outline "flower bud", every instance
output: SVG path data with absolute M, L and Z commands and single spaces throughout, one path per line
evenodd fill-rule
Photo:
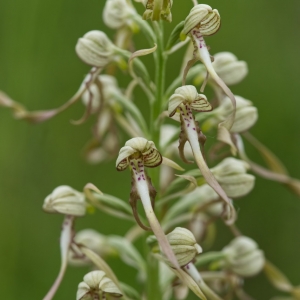
M 253 189 L 255 180 L 255 176 L 245 173 L 250 168 L 248 164 L 244 161 L 233 158 L 226 158 L 211 170 L 217 180 L 223 188 L 228 196 L 234 198 L 243 196 L 249 193 Z
M 125 0 L 107 0 L 103 11 L 103 20 L 106 26 L 113 29 L 118 29 L 127 25 L 131 26 L 129 27 L 134 27 L 132 23 L 131 18 L 132 15 L 136 14 L 136 12 L 133 6 L 127 3 L 129 2 Z
M 97 112 L 100 106 L 102 101 L 110 102 L 110 100 L 113 100 L 112 93 L 113 90 L 115 92 L 119 90 L 117 82 L 115 78 L 115 77 L 108 75 L 101 75 L 97 77 L 100 82 L 101 86 L 101 92 L 103 93 L 100 93 L 99 86 L 95 83 L 90 86 L 89 89 L 84 92 L 82 96 L 82 101 L 86 107 L 87 106 L 88 106 L 92 93 L 92 113 Z M 104 99 L 101 99 L 101 95 L 102 95 Z
M 85 200 L 83 194 L 68 186 L 60 186 L 54 189 L 52 193 L 45 198 L 43 206 L 44 211 L 51 213 L 58 213 L 68 215 L 77 216 L 81 216 L 85 215 L 86 207 Z
M 85 229 L 80 231 L 75 235 L 74 240 L 76 244 L 82 245 L 88 248 L 99 255 L 99 256 L 103 257 L 115 251 L 108 245 L 107 238 L 103 235 L 92 229 Z M 90 264 L 90 260 L 80 252 L 78 248 L 78 255 L 77 255 L 69 250 L 69 255 L 68 260 L 69 264 L 76 266 L 82 266 Z
M 196 28 L 200 28 L 200 31 L 203 36 L 207 36 L 212 35 L 217 32 L 220 26 L 221 22 L 220 16 L 218 12 L 219 11 L 215 9 L 213 10 L 210 6 L 203 4 L 198 4 L 192 8 L 189 14 L 185 20 L 183 31 L 183 32 L 186 36 L 192 29 Z
M 161 18 L 160 17 L 164 20 L 168 22 L 171 22 L 172 20 L 172 16 L 171 9 L 173 4 L 173 0 L 163 1 L 163 4 L 161 10 L 158 8 L 156 12 L 154 11 L 155 7 L 155 0 L 142 0 L 143 3 L 146 8 L 146 10 L 143 15 L 143 19 L 148 20 L 146 19 L 151 19 L 155 21 L 157 21 Z
M 259 273 L 263 268 L 265 263 L 265 259 L 263 251 L 259 249 L 257 243 L 251 239 L 247 237 L 243 236 L 239 236 L 232 240 L 230 244 L 221 251 L 225 254 L 224 267 L 229 269 L 238 275 L 244 277 L 248 277 L 253 276 Z
M 234 133 L 238 133 L 243 132 L 251 128 L 256 122 L 258 118 L 258 112 L 256 107 L 254 107 L 251 101 L 247 100 L 240 96 L 235 96 L 236 102 L 236 113 L 234 122 L 230 132 Z M 215 109 L 214 108 L 213 117 L 209 118 L 203 126 L 203 127 L 207 127 L 216 126 L 221 122 L 225 120 L 232 112 L 232 108 L 230 100 L 228 97 L 224 97 L 223 101 L 219 107 Z
M 202 250 L 201 246 L 197 243 L 195 238 L 191 231 L 187 229 L 179 227 L 176 227 L 173 231 L 168 234 L 167 233 L 167 238 L 176 257 L 178 262 L 181 267 L 186 265 L 193 260 L 196 256 L 198 254 L 202 252 Z
M 76 53 L 83 61 L 89 65 L 94 66 L 100 68 L 105 67 L 109 62 L 113 60 L 114 50 L 115 47 L 104 32 L 95 30 L 94 30 L 87 33 L 81 38 L 78 41 L 76 45 Z
M 97 295 L 101 300 L 103 294 L 109 294 L 114 297 L 120 297 L 123 295 L 119 289 L 111 279 L 109 279 L 103 271 L 92 271 L 84 276 L 83 282 L 79 283 L 76 298 L 76 300 L 90 300 L 97 299 L 93 296 Z
M 235 55 L 229 52 L 221 52 L 214 55 L 214 59 L 213 66 L 215 70 L 220 77 L 225 83 L 227 85 L 233 85 L 238 83 L 242 81 L 248 73 L 248 67 L 246 62 L 244 61 L 239 61 Z

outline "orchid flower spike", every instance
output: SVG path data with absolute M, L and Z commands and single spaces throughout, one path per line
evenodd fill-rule
M 118 171 L 124 171 L 129 165 L 131 169 L 132 179 L 132 187 L 130 195 L 130 204 L 131 204 L 134 216 L 138 224 L 144 229 L 153 231 L 164 253 L 172 264 L 177 268 L 179 267 L 177 260 L 163 231 L 154 213 L 154 202 L 156 194 L 156 191 L 151 182 L 151 180 L 147 175 L 145 171 L 145 167 L 153 168 L 159 166 L 162 162 L 162 157 L 160 153 L 156 148 L 153 142 L 140 137 L 130 139 L 126 142 L 124 147 L 121 148 L 116 163 L 116 167 Z M 139 218 L 136 205 L 139 198 L 142 203 L 151 228 L 144 225 Z
M 229 132 L 233 124 L 235 118 L 236 102 L 234 95 L 224 82 L 218 75 L 213 66 L 212 62 L 212 58 L 210 55 L 204 39 L 204 36 L 212 35 L 218 31 L 220 27 L 221 21 L 219 13 L 215 8 L 214 10 L 209 6 L 204 4 L 200 4 L 193 7 L 185 20 L 183 31 L 182 30 L 183 35 L 189 35 L 194 45 L 193 59 L 189 61 L 184 72 L 183 83 L 184 84 L 187 73 L 190 68 L 196 61 L 200 60 L 205 66 L 209 75 L 230 99 L 232 103 L 233 109 L 231 115 L 224 121 L 219 124 L 219 130 L 218 139 L 230 145 L 233 154 L 236 154 L 236 148 L 231 139 L 230 132 Z M 200 90 L 203 92 L 206 81 Z
M 170 97 L 168 110 L 169 116 L 173 116 L 179 109 L 181 124 L 181 130 L 179 144 L 179 153 L 184 162 L 191 163 L 185 159 L 184 152 L 183 152 L 185 143 L 189 141 L 196 162 L 202 174 L 207 182 L 230 207 L 233 214 L 232 214 L 230 222 L 234 222 L 234 208 L 233 208 L 230 200 L 211 172 L 206 163 L 202 153 L 202 149 L 200 148 L 199 141 L 203 149 L 206 138 L 202 133 L 197 122 L 196 122 L 192 113 L 192 109 L 200 112 L 204 112 L 212 110 L 211 106 L 204 95 L 198 94 L 196 89 L 194 86 L 188 85 L 176 89 L 174 94 Z

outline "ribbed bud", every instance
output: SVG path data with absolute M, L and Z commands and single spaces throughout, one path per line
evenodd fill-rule
M 76 233 L 74 240 L 76 244 L 82 245 L 88 248 L 102 257 L 104 257 L 109 254 L 115 252 L 108 244 L 107 239 L 105 236 L 92 229 L 85 229 Z M 76 253 L 69 251 L 68 262 L 72 265 L 77 266 L 81 266 L 88 265 L 92 262 L 88 258 L 81 253 L 78 248 L 78 253 Z
M 167 238 L 176 257 L 178 262 L 181 267 L 186 265 L 193 260 L 196 256 L 198 254 L 202 252 L 202 250 L 201 246 L 197 243 L 195 238 L 191 231 L 187 229 L 179 227 L 176 227 L 173 231 L 168 234 L 167 233 Z
M 89 90 L 85 91 L 82 96 L 82 101 L 86 107 L 88 105 L 92 95 L 92 113 L 97 112 L 99 108 L 102 101 L 108 102 L 114 98 L 110 95 L 112 95 L 112 91 L 115 92 L 119 90 L 115 77 L 108 75 L 102 75 L 98 76 L 98 78 L 99 83 L 100 81 L 101 89 L 101 94 L 99 88 L 99 87 L 96 83 L 92 84 L 89 88 Z M 101 95 L 102 95 L 104 99 L 101 99 Z
M 194 86 L 190 85 L 186 85 L 176 89 L 174 93 L 170 98 L 169 100 L 168 111 L 170 117 L 174 115 L 175 114 L 178 107 L 183 103 L 187 103 L 190 105 L 191 109 L 200 112 L 212 111 L 212 107 L 210 104 L 207 100 L 206 96 L 202 94 L 198 94 L 197 90 Z
M 205 210 L 209 215 L 214 216 L 220 216 L 224 210 L 224 206 L 222 202 L 212 203 L 214 204 L 209 205 L 208 204 L 214 201 L 219 199 L 219 196 L 209 185 L 205 184 L 199 187 L 198 187 L 191 192 L 181 198 L 186 203 L 186 207 L 191 207 L 191 209 L 197 209 L 197 208 L 207 204 L 207 209 Z
M 146 19 L 151 19 L 155 21 L 158 21 L 160 18 L 168 22 L 171 22 L 172 20 L 172 16 L 171 9 L 173 4 L 173 0 L 164 1 L 163 0 L 163 5 L 160 11 L 156 12 L 154 12 L 154 0 L 142 0 L 143 3 L 146 8 L 146 10 L 143 15 L 143 19 L 148 20 Z M 166 5 L 164 5 L 165 4 L 166 2 Z
M 183 32 L 186 36 L 192 29 L 196 28 L 200 28 L 200 31 L 203 36 L 207 36 L 212 35 L 217 32 L 220 26 L 221 22 L 220 15 L 219 16 L 218 10 L 214 9 L 214 10 L 209 6 L 204 4 L 201 4 L 194 6 L 185 20 L 184 29 L 183 27 Z
M 114 297 L 120 297 L 123 295 L 119 289 L 111 279 L 109 279 L 103 271 L 92 271 L 84 276 L 83 282 L 79 283 L 76 298 L 76 300 L 91 300 L 95 299 L 94 295 L 98 295 L 98 299 L 102 299 L 102 295 L 108 294 Z
M 125 143 L 125 146 L 120 149 L 119 155 L 116 162 L 116 167 L 118 171 L 123 171 L 128 167 L 130 158 L 142 158 L 143 162 L 146 167 L 156 167 L 162 163 L 162 156 L 156 148 L 153 142 L 141 137 L 136 137 L 138 138 L 133 138 L 129 140 Z
M 215 70 L 220 77 L 225 83 L 227 85 L 232 85 L 237 84 L 243 80 L 246 76 L 248 73 L 248 67 L 246 62 L 238 60 L 236 56 L 233 54 L 229 52 L 221 52 L 214 55 L 214 59 L 213 66 Z
M 225 191 L 228 197 L 235 198 L 243 196 L 249 193 L 253 189 L 255 181 L 255 177 L 252 175 L 246 173 L 249 168 L 249 164 L 243 161 L 233 158 L 225 158 L 223 161 L 213 168 L 211 170 L 217 180 Z
M 118 29 L 125 26 L 130 26 L 132 25 L 131 16 L 137 13 L 136 12 L 134 8 L 134 7 L 128 4 L 128 1 L 124 0 L 107 0 L 103 11 L 103 20 L 106 26 L 113 29 Z
M 236 113 L 234 123 L 230 131 L 230 132 L 234 133 L 238 133 L 246 131 L 252 127 L 256 122 L 258 118 L 258 113 L 257 108 L 253 105 L 251 101 L 247 100 L 240 96 L 235 96 L 236 102 Z M 203 128 L 207 126 L 211 127 L 212 126 L 217 126 L 221 122 L 225 120 L 232 112 L 232 108 L 230 99 L 228 97 L 224 97 L 222 104 L 218 108 L 214 109 L 213 117 L 209 118 L 203 126 Z
M 43 206 L 43 210 L 50 213 L 58 213 L 68 215 L 77 216 L 81 216 L 85 215 L 86 207 L 85 200 L 83 194 L 77 191 L 69 186 L 60 186 L 54 189 L 52 193 L 45 198 Z
M 114 46 L 113 44 L 104 32 L 95 30 L 87 33 L 81 38 L 78 41 L 75 49 L 77 54 L 83 61 L 89 65 L 94 66 L 99 68 L 104 67 L 113 59 L 114 51 Z
M 244 277 L 248 277 L 253 276 L 259 273 L 262 269 L 265 263 L 265 259 L 263 251 L 259 249 L 257 243 L 251 239 L 244 236 L 240 236 L 231 241 L 232 242 L 221 251 L 226 255 L 224 262 L 224 267 L 229 269 L 238 275 Z

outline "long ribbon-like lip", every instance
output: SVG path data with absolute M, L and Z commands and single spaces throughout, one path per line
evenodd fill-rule
M 58 275 L 54 283 L 51 288 L 47 294 L 43 299 L 44 300 L 51 300 L 54 296 L 61 283 L 65 273 L 67 267 L 68 253 L 71 243 L 73 236 L 72 228 L 73 226 L 74 216 L 71 216 L 67 215 L 64 220 L 60 239 L 61 257 L 61 267 Z

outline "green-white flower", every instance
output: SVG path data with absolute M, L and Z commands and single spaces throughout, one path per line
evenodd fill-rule
M 85 275 L 83 279 L 83 282 L 79 283 L 76 298 L 76 300 L 86 300 L 101 299 L 105 298 L 105 294 L 115 297 L 122 297 L 122 293 L 112 280 L 107 277 L 103 271 L 92 271 Z M 97 298 L 94 298 L 96 294 Z
M 103 74 L 104 75 L 99 75 L 95 81 L 95 83 L 91 84 L 91 85 L 88 90 L 85 91 L 82 96 L 82 101 L 85 106 L 88 106 L 90 101 L 91 101 L 92 109 L 92 113 L 97 112 L 103 102 L 109 103 L 114 101 L 113 92 L 119 92 L 119 89 L 116 78 L 112 76 Z M 101 93 L 100 91 L 101 88 Z M 102 98 L 103 95 L 103 100 Z
M 81 216 L 85 215 L 86 207 L 85 200 L 83 194 L 77 191 L 69 186 L 60 186 L 55 188 L 52 193 L 45 198 L 43 206 L 43 210 L 50 213 L 58 213 L 66 215 L 77 216 Z
M 228 117 L 228 118 L 219 124 L 219 132 L 218 139 L 230 145 L 233 154 L 235 154 L 237 150 L 232 140 L 229 132 L 234 122 L 235 117 L 236 101 L 234 95 L 217 73 L 212 63 L 212 59 L 209 52 L 204 39 L 204 36 L 211 35 L 217 32 L 220 26 L 220 16 L 217 10 L 213 10 L 210 6 L 203 4 L 194 6 L 185 20 L 183 31 L 183 35 L 189 35 L 194 45 L 194 49 L 193 58 L 188 63 L 184 72 L 184 82 L 186 77 L 187 73 L 190 68 L 196 61 L 200 60 L 205 66 L 208 74 L 230 99 L 232 104 L 232 112 Z M 205 85 L 200 89 L 203 90 Z
M 76 52 L 79 57 L 87 64 L 98 68 L 102 68 L 115 59 L 115 50 L 116 48 L 104 32 L 96 30 L 94 30 L 85 34 L 83 37 L 79 39 L 76 45 Z
M 103 11 L 103 20 L 106 26 L 113 29 L 118 29 L 127 26 L 133 28 L 137 26 L 132 20 L 132 16 L 138 13 L 136 11 L 135 9 L 128 1 L 124 0 L 107 0 Z
M 229 131 L 233 133 L 238 133 L 246 131 L 252 127 L 256 122 L 258 118 L 258 112 L 257 108 L 253 105 L 251 101 L 247 100 L 240 96 L 235 96 L 236 102 L 236 110 L 235 119 L 232 127 Z M 225 120 L 233 112 L 229 97 L 225 97 L 222 102 L 220 106 L 215 109 L 214 110 L 211 117 L 209 117 L 203 125 L 204 128 L 217 127 L 219 123 Z
M 204 95 L 198 93 L 195 87 L 190 85 L 186 85 L 176 89 L 174 94 L 170 97 L 168 110 L 169 116 L 173 116 L 179 110 L 181 125 L 181 131 L 179 139 L 179 152 L 180 156 L 185 162 L 190 163 L 184 156 L 184 144 L 188 141 L 192 150 L 194 158 L 200 170 L 206 181 L 219 195 L 230 208 L 232 214 L 229 214 L 230 223 L 234 220 L 235 216 L 234 210 L 228 197 L 209 169 L 203 156 L 203 148 L 206 138 L 202 133 L 192 113 L 192 109 L 198 112 L 207 112 L 212 110 L 212 107 L 209 103 Z
M 186 265 L 194 259 L 198 254 L 202 253 L 202 249 L 200 245 L 198 244 L 197 243 L 195 238 L 192 232 L 185 228 L 180 227 L 176 227 L 173 231 L 168 234 L 167 235 L 168 240 L 175 255 L 179 264 L 181 267 Z
M 255 176 L 246 173 L 250 166 L 244 161 L 233 158 L 226 158 L 211 170 L 217 180 L 223 188 L 229 197 L 234 198 L 241 197 L 247 194 L 253 189 L 255 181 Z
M 137 137 L 126 142 L 124 147 L 121 148 L 116 163 L 116 167 L 118 171 L 123 171 L 130 165 L 132 176 L 132 187 L 130 195 L 130 203 L 132 207 L 134 216 L 138 224 L 144 229 L 153 231 L 164 253 L 175 267 L 179 267 L 175 256 L 171 249 L 168 241 L 157 219 L 153 209 L 156 192 L 155 188 L 153 187 L 150 179 L 145 172 L 145 167 L 154 168 L 162 163 L 162 156 L 156 148 L 153 142 L 141 137 Z M 138 200 L 141 200 L 148 220 L 151 228 L 146 227 L 140 220 L 139 216 L 138 216 L 136 204 Z
M 85 229 L 76 233 L 74 240 L 75 244 L 79 244 L 84 246 L 88 248 L 102 257 L 104 257 L 110 254 L 116 252 L 108 245 L 108 241 L 106 237 L 95 230 L 91 229 Z M 71 249 L 74 251 L 69 251 L 68 259 L 68 263 L 75 266 L 81 266 L 90 265 L 91 261 L 85 256 L 81 253 L 79 249 Z
M 265 263 L 265 259 L 263 251 L 259 249 L 257 243 L 249 237 L 240 236 L 232 240 L 230 244 L 221 251 L 225 254 L 225 258 L 223 262 L 224 267 L 229 269 L 233 272 L 240 276 L 245 277 L 249 277 L 253 276 L 257 274 L 262 270 Z
M 248 67 L 246 62 L 244 61 L 238 60 L 238 59 L 233 53 L 227 52 L 221 52 L 214 55 L 214 60 L 212 64 L 215 70 L 220 77 L 225 83 L 227 85 L 233 85 L 237 84 L 243 80 L 246 76 L 248 73 Z

